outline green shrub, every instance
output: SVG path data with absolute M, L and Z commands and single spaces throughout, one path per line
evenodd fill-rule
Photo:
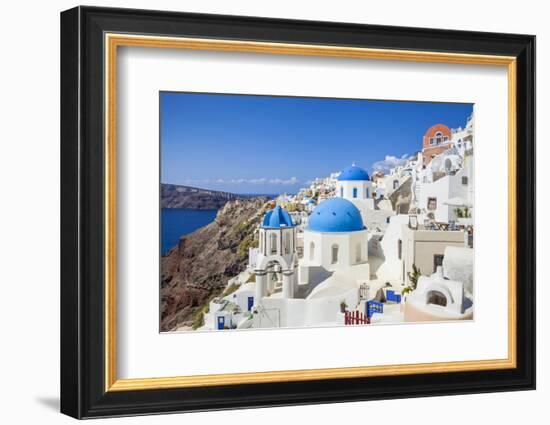
M 193 318 L 192 329 L 195 330 L 203 326 L 204 326 L 204 310 L 202 309 L 197 309 L 193 314 Z
M 222 293 L 221 298 L 223 298 L 235 292 L 239 287 L 239 285 L 233 284 L 230 285 L 230 286 L 226 288 L 224 292 Z
M 407 275 L 409 279 L 410 285 L 406 287 L 402 290 L 402 295 L 404 295 L 416 289 L 418 281 L 418 279 L 421 275 L 419 268 L 414 264 L 412 266 L 412 273 L 408 271 Z
M 247 258 L 249 253 L 249 248 L 254 248 L 258 247 L 258 241 L 255 240 L 254 235 L 252 232 L 251 234 L 247 235 L 239 244 L 237 250 L 237 256 L 241 259 Z

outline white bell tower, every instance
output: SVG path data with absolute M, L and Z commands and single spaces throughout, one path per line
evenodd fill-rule
M 275 273 L 282 273 L 282 298 L 294 298 L 297 265 L 296 242 L 296 230 L 289 213 L 277 205 L 274 209 L 267 212 L 259 229 L 259 244 L 255 270 L 256 279 L 254 305 L 259 306 L 263 297 L 270 291 L 277 290 L 273 285 L 273 278 Z

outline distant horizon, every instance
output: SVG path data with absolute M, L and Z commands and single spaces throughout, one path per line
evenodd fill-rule
M 161 182 L 161 184 L 170 185 L 183 186 L 196 189 L 212 191 L 221 192 L 237 195 L 256 196 L 279 196 L 282 194 L 294 195 L 298 192 L 291 192 L 275 193 L 277 192 L 269 193 L 256 192 L 246 193 L 240 193 L 232 192 L 227 190 L 223 190 L 213 189 L 196 186 L 192 186 L 183 184 L 179 184 L 166 182 Z
M 422 137 L 427 129 L 438 122 L 453 128 L 464 127 L 468 118 L 473 112 L 473 104 L 298 97 L 160 92 L 161 180 L 167 184 L 181 185 L 242 195 L 273 195 L 297 193 L 300 188 L 309 186 L 314 179 L 327 177 L 331 173 L 340 171 L 354 162 L 371 173 L 380 170 L 386 172 L 422 149 Z

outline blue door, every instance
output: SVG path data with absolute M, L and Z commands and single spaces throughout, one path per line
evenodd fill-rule
M 353 198 L 357 198 L 357 188 L 353 188 Z
M 225 327 L 225 317 L 223 316 L 218 316 L 218 330 L 223 330 Z
M 252 308 L 254 303 L 254 297 L 250 296 L 248 298 L 248 310 L 249 312 Z

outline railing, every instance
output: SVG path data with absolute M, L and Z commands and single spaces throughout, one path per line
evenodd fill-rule
M 345 314 L 345 325 L 355 325 L 370 324 L 370 319 L 363 313 L 357 310 L 352 312 L 346 311 Z

